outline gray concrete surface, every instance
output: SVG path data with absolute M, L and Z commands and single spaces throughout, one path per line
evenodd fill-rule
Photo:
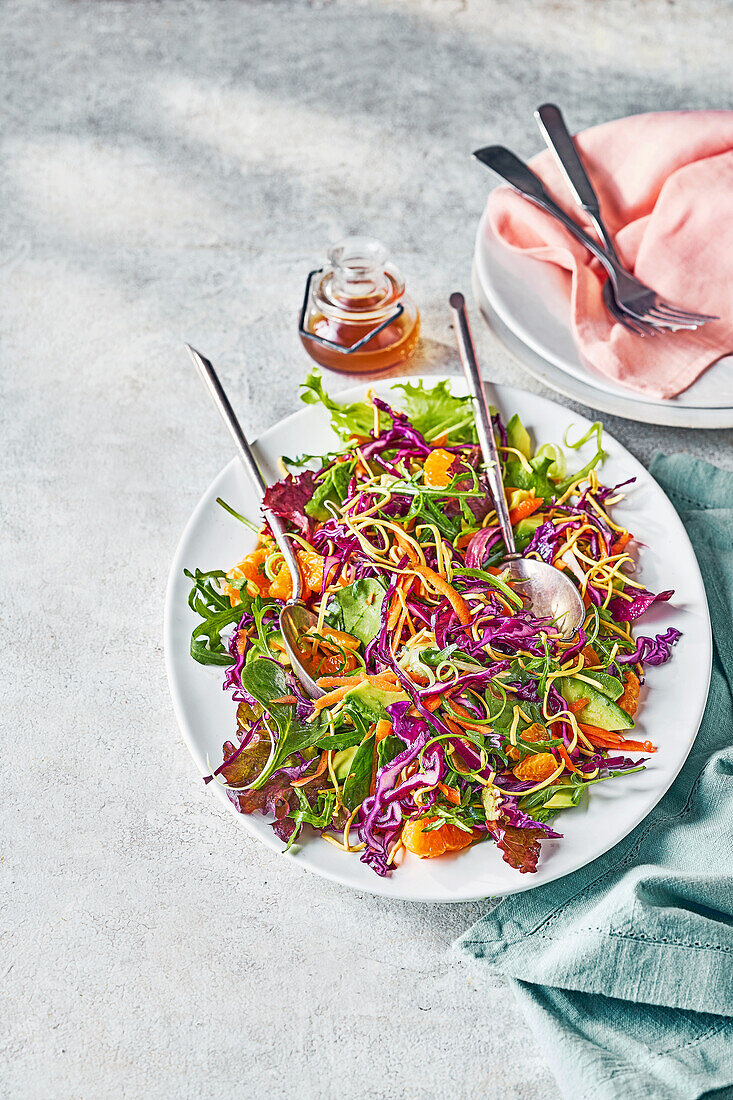
M 208 797 L 177 731 L 167 693 L 160 638 L 166 573 L 178 536 L 199 495 L 230 453 L 181 345 L 191 339 L 218 364 L 249 430 L 256 433 L 293 409 L 296 386 L 307 365 L 293 324 L 305 273 L 329 242 L 356 228 L 381 236 L 397 255 L 424 316 L 420 370 L 456 370 L 445 295 L 469 282 L 472 239 L 485 196 L 485 178 L 466 156 L 478 143 L 502 139 L 526 155 L 538 146 L 530 109 L 557 97 L 576 128 L 642 109 L 730 105 L 731 3 L 610 0 L 420 0 L 251 3 L 187 1 L 6 2 L 0 10 L 3 93 L 2 378 L 2 707 L 0 957 L 0 1096 L 16 1098 L 207 1097 L 390 1098 L 493 1097 L 546 1100 L 559 1094 L 502 982 L 450 958 L 449 945 L 486 907 L 391 904 L 317 880 L 256 845 Z M 607 418 L 609 428 L 643 460 L 657 447 L 688 450 L 731 464 L 731 434 L 662 430 Z M 479 335 L 483 359 L 497 378 L 537 389 L 486 330 Z

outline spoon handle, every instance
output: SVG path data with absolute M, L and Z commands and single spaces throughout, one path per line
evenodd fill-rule
M 493 430 L 486 394 L 479 370 L 463 294 L 454 291 L 449 300 L 454 319 L 454 329 L 464 373 L 470 391 L 475 401 L 475 414 L 478 437 L 486 469 L 486 476 L 494 500 L 498 520 L 509 557 L 517 556 L 515 541 L 506 501 L 501 473 L 501 465 Z
M 262 501 L 267 488 L 246 437 L 211 362 L 187 344 L 186 347 L 231 435 L 244 468 Z M 302 583 L 299 565 L 291 542 L 288 538 L 280 518 L 263 504 L 262 511 L 270 527 L 277 545 L 291 574 L 293 591 L 291 602 L 297 602 L 301 600 Z

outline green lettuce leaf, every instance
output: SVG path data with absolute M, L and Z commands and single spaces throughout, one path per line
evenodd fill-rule
M 334 431 L 345 441 L 352 434 L 368 437 L 374 426 L 374 410 L 372 405 L 366 402 L 357 402 L 349 404 L 341 404 L 331 399 L 324 389 L 321 375 L 317 368 L 312 368 L 300 388 L 300 398 L 304 403 L 314 405 L 321 404 L 331 413 L 331 423 Z M 380 412 L 380 426 L 386 427 L 389 419 Z
M 447 432 L 451 442 L 472 442 L 476 439 L 471 396 L 462 397 L 453 395 L 446 380 L 441 380 L 431 387 L 426 387 L 422 381 L 416 385 L 412 383 L 394 385 L 393 390 L 402 390 L 402 395 L 394 405 L 405 411 L 417 430 L 430 441 Z M 321 404 L 330 412 L 332 428 L 344 441 L 352 434 L 368 436 L 374 429 L 374 407 L 368 402 L 358 402 L 343 404 L 333 400 L 325 391 L 320 372 L 313 367 L 300 389 L 301 400 L 308 404 Z M 380 412 L 379 417 L 380 430 L 387 428 L 390 423 L 388 416 Z
M 315 801 L 315 806 L 310 804 L 306 795 L 300 788 L 294 788 L 299 804 L 298 808 L 290 815 L 295 824 L 295 828 L 284 851 L 288 851 L 301 833 L 303 824 L 308 824 L 317 829 L 324 829 L 331 821 L 334 813 L 336 797 L 336 791 L 332 789 L 319 791 Z
M 403 390 L 404 397 L 401 402 L 415 428 L 423 434 L 428 441 L 448 432 L 450 442 L 470 442 L 475 440 L 474 419 L 471 396 L 458 397 L 452 394 L 447 380 L 443 380 L 426 389 L 422 380 L 416 385 L 410 383 L 394 385 L 393 390 Z

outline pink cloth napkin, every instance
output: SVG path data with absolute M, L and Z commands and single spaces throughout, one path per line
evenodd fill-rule
M 733 111 L 647 113 L 610 122 L 580 133 L 575 140 L 584 164 L 600 200 L 602 214 L 623 262 L 636 276 L 674 304 L 721 317 L 697 331 L 640 339 L 612 321 L 600 297 L 605 274 L 599 264 L 558 222 L 505 186 L 489 196 L 489 212 L 493 229 L 509 247 L 567 269 L 573 328 L 582 357 L 599 371 L 631 389 L 659 398 L 669 398 L 685 390 L 718 358 L 733 351 Z M 580 224 L 587 224 L 581 210 L 576 206 L 549 150 L 529 162 L 555 200 Z

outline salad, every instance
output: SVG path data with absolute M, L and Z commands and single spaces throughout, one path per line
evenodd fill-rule
M 592 786 L 640 771 L 655 746 L 632 735 L 645 666 L 667 662 L 680 631 L 634 637 L 633 624 L 653 603 L 670 599 L 672 591 L 653 594 L 636 581 L 631 533 L 613 521 L 613 508 L 630 482 L 606 488 L 596 472 L 604 458 L 600 423 L 580 439 L 536 446 L 516 414 L 505 424 L 493 415 L 505 489 L 518 551 L 553 564 L 575 580 L 586 608 L 583 628 L 570 642 L 561 640 L 551 621 L 533 618 L 516 583 L 502 567 L 504 547 L 476 441 L 471 398 L 453 395 L 447 382 L 395 385 L 394 407 L 378 398 L 342 405 L 328 397 L 315 370 L 300 389 L 303 402 L 325 406 L 341 445 L 330 454 L 282 459 L 288 474 L 266 491 L 265 504 L 285 521 L 298 556 L 307 606 L 318 615 L 317 627 L 298 641 L 326 694 L 314 701 L 307 697 L 291 671 L 278 625 L 279 610 L 291 595 L 291 577 L 269 531 L 218 502 L 256 534 L 256 547 L 228 570 L 185 572 L 193 583 L 188 602 L 200 620 L 191 634 L 191 656 L 200 663 L 219 665 L 236 707 L 236 729 L 205 782 L 220 782 L 241 814 L 265 813 L 288 850 L 308 827 L 384 876 L 398 867 L 406 850 L 420 857 L 434 857 L 489 841 L 520 874 L 536 871 L 543 840 L 563 837 L 557 817 L 592 795 Z M 566 453 L 594 440 L 596 453 L 581 469 L 568 473 Z

